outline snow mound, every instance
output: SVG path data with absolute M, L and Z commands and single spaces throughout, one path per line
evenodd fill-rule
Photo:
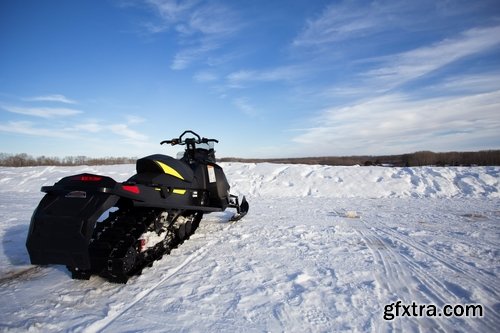
M 414 197 L 418 198 L 471 197 L 489 197 L 496 198 L 500 197 L 499 184 L 500 167 L 423 167 L 407 168 L 385 167 L 347 167 L 312 165 L 286 165 L 266 163 L 257 164 L 222 163 L 231 182 L 233 190 L 258 197 L 262 196 L 285 197 L 305 197 L 309 196 L 318 197 L 345 198 L 393 198 Z
M 418 198 L 481 197 L 500 198 L 500 167 L 422 167 L 406 168 L 384 167 L 346 167 L 311 165 L 295 165 L 264 163 L 255 164 L 239 163 L 221 163 L 230 182 L 233 192 L 244 194 L 250 197 L 305 197 L 348 198 L 400 198 L 409 197 Z M 135 173 L 135 165 L 129 165 L 58 167 L 0 168 L 0 191 L 31 192 L 39 192 L 41 186 L 50 185 L 65 176 L 85 172 L 107 175 L 118 181 L 124 181 Z

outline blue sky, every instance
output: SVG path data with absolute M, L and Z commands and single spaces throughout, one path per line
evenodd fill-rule
M 0 152 L 55 156 L 79 155 L 94 156 L 141 156 L 157 152 L 174 153 L 178 149 L 159 147 L 159 141 L 177 136 L 185 129 L 193 129 L 203 136 L 219 138 L 218 156 L 265 157 L 398 154 L 422 150 L 438 151 L 500 149 L 500 6 L 498 1 L 422 0 L 341 1 L 301 0 L 204 1 L 200 0 L 174 1 L 165 0 L 23 1 L 7 0 L 0 2 Z

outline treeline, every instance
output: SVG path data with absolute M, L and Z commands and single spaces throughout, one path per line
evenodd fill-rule
M 339 166 L 346 166 L 359 165 L 370 166 L 374 165 L 385 166 L 397 166 L 401 167 L 420 166 L 496 166 L 500 165 L 500 150 L 487 150 L 475 152 L 447 152 L 437 153 L 429 151 L 421 151 L 409 154 L 393 155 L 371 156 L 366 155 L 362 156 L 324 157 L 290 158 L 252 159 L 232 158 L 223 158 L 218 161 L 224 162 L 235 162 L 258 163 L 264 162 L 294 164 L 313 164 Z
M 0 166 L 18 167 L 33 166 L 65 166 L 88 165 L 101 165 L 124 164 L 135 163 L 136 158 L 120 157 L 113 157 L 93 158 L 85 156 L 69 156 L 61 158 L 57 157 L 42 156 L 34 157 L 25 153 L 17 154 L 12 154 L 0 153 Z
M 290 164 L 313 164 L 339 166 L 350 166 L 355 165 L 370 166 L 374 165 L 407 167 L 414 166 L 500 166 L 500 150 L 486 150 L 475 152 L 449 152 L 437 153 L 429 151 L 421 151 L 408 154 L 372 156 L 367 155 L 361 156 L 319 157 L 291 158 L 249 159 L 231 157 L 218 159 L 219 162 L 233 162 L 260 163 L 264 162 Z M 20 154 L 12 154 L 0 153 L 0 166 L 18 167 L 29 166 L 65 166 L 90 165 L 135 164 L 137 157 L 111 157 L 93 158 L 85 156 L 69 156 L 64 158 L 43 156 L 35 157 L 24 153 Z

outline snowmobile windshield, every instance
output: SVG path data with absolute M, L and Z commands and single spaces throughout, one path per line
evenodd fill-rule
M 188 161 L 196 160 L 203 161 L 209 161 L 215 163 L 215 157 L 214 142 L 208 142 L 206 143 L 195 143 L 194 150 L 192 151 L 186 150 L 177 154 L 177 159 L 184 159 Z
M 207 143 L 196 143 L 195 146 L 196 149 L 202 149 L 209 150 L 214 149 L 214 143 L 215 142 L 211 141 Z

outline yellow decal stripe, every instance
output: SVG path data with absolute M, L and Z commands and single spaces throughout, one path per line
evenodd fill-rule
M 184 189 L 173 189 L 173 191 L 172 192 L 176 194 L 184 195 L 186 192 L 186 190 Z
M 159 161 L 155 161 L 162 169 L 165 173 L 173 176 L 182 180 L 184 180 L 184 179 L 176 170 L 169 166 Z

